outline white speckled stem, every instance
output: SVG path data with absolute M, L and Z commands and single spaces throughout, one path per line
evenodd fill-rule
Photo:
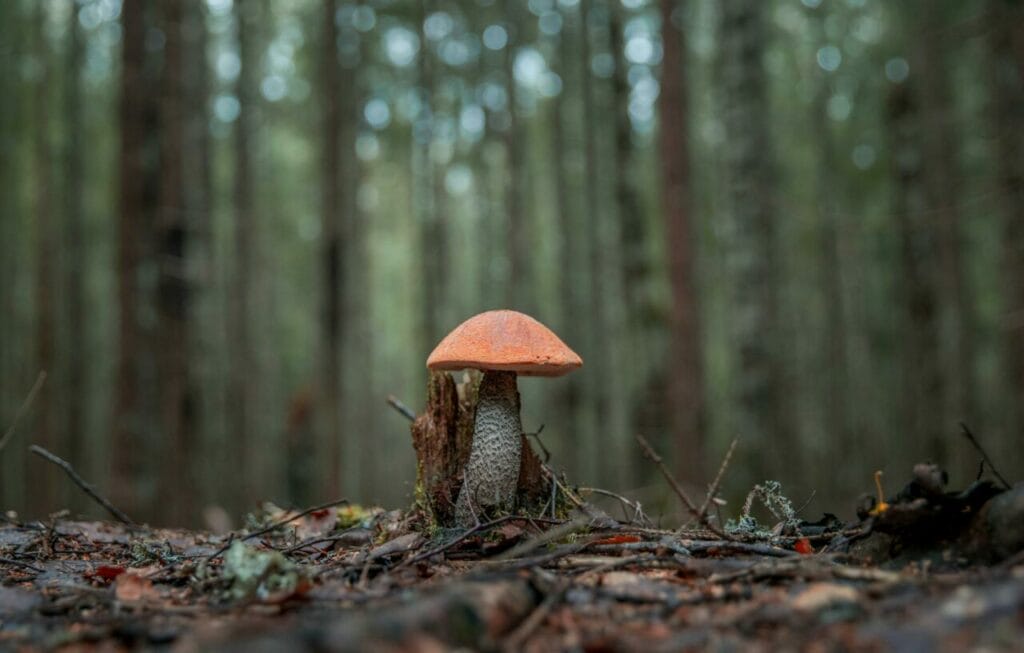
M 513 372 L 489 371 L 484 374 L 479 389 L 470 457 L 464 471 L 465 481 L 456 503 L 456 519 L 461 526 L 474 526 L 482 512 L 495 508 L 509 510 L 514 508 L 518 483 L 522 446 L 521 437 L 520 402 L 517 387 L 517 375 Z

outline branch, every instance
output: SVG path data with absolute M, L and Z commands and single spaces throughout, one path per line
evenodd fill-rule
M 706 515 L 710 504 L 717 493 L 722 479 L 731 459 L 740 438 L 736 437 L 732 441 L 725 455 L 714 480 L 709 488 L 708 492 L 700 509 L 700 513 L 702 516 Z
M 668 469 L 661 458 L 642 435 L 636 433 L 635 437 L 645 456 L 655 464 L 663 476 L 691 514 L 707 529 L 722 539 L 731 541 L 735 539 L 710 522 L 708 518 L 695 505 Z
M 415 421 L 416 417 L 415 413 L 393 395 L 388 395 L 386 402 L 399 413 L 410 421 Z
M 74 469 L 70 463 L 38 445 L 33 445 L 28 449 L 33 453 L 45 459 L 63 469 L 73 482 L 100 505 L 119 522 L 130 525 L 134 523 L 126 514 L 117 508 L 95 490 L 93 486 L 84 480 Z
M 347 499 L 342 498 L 306 509 L 294 515 L 289 516 L 264 528 L 240 537 L 236 538 L 234 534 L 230 536 L 228 542 L 220 549 L 208 556 L 208 559 L 213 559 L 225 553 L 235 541 L 247 541 L 275 530 L 291 522 L 318 511 L 328 509 L 339 505 L 348 503 Z
M 1010 489 L 1011 485 L 998 471 L 986 452 L 977 440 L 971 431 L 965 423 L 961 422 L 960 424 L 963 434 L 982 457 L 998 480 L 1003 484 L 1006 489 Z
M 0 451 L 2 451 L 10 439 L 13 435 L 20 420 L 28 410 L 45 382 L 47 375 L 45 371 L 40 371 L 33 386 L 20 407 L 8 429 L 0 440 Z

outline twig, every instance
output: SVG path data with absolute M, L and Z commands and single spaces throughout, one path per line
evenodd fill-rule
M 396 565 L 395 569 L 403 568 L 442 553 L 475 534 L 492 528 L 509 521 L 544 521 L 548 523 L 561 523 L 554 520 L 546 520 L 526 516 L 506 515 L 485 523 L 480 523 L 470 528 L 446 543 L 407 559 Z
M 47 375 L 45 371 L 40 371 L 35 382 L 16 414 L 11 424 L 3 436 L 0 440 L 0 452 L 4 449 L 10 439 L 13 435 L 20 420 L 27 412 L 45 382 Z
M 540 437 L 540 436 L 544 429 L 545 425 L 541 424 L 537 431 L 530 433 L 525 433 L 522 435 L 529 437 L 533 437 L 541 449 L 544 456 L 543 462 L 546 463 L 550 460 L 551 455 L 549 450 L 546 447 Z
M 704 501 L 700 508 L 700 515 L 705 517 L 710 504 L 717 493 L 725 472 L 730 462 L 739 440 L 736 436 L 732 441 L 721 463 L 715 478 L 709 488 Z
M 616 499 L 619 501 L 623 510 L 623 514 L 629 521 L 629 523 L 645 526 L 650 526 L 650 520 L 643 511 L 642 506 L 639 501 L 634 502 L 623 496 L 611 491 L 600 488 L 590 487 L 581 487 L 577 489 L 581 492 L 590 492 Z M 632 517 L 629 517 L 626 508 L 631 509 L 634 513 Z
M 976 439 L 972 432 L 964 422 L 960 422 L 960 426 L 963 434 L 982 457 L 984 461 L 988 464 L 989 468 L 999 481 L 1003 484 L 1006 489 L 1010 489 L 1011 485 L 999 472 L 984 449 Z
M 503 651 L 520 651 L 526 641 L 546 619 L 572 585 L 585 579 L 620 567 L 645 561 L 651 557 L 646 554 L 618 559 L 610 562 L 587 570 L 572 578 L 562 579 L 545 597 L 535 610 L 508 635 L 501 646 Z
M 393 395 L 388 395 L 387 400 L 386 398 L 387 403 L 399 413 L 410 421 L 415 421 L 416 417 L 415 413 L 398 399 Z
M 98 503 L 119 522 L 130 525 L 135 524 L 125 513 L 117 508 L 95 490 L 93 486 L 84 480 L 74 469 L 70 463 L 38 445 L 30 445 L 29 451 L 45 459 L 63 469 L 75 484 Z
M 0 564 L 5 564 L 29 570 L 38 573 L 44 573 L 45 570 L 27 563 L 7 558 L 0 557 Z
M 233 534 L 229 537 L 228 542 L 220 549 L 208 556 L 209 560 L 220 556 L 230 548 L 234 541 L 247 541 L 273 531 L 294 521 L 315 512 L 331 508 L 349 502 L 343 498 L 315 506 L 304 510 L 272 524 L 266 527 L 243 536 L 237 537 Z
M 511 548 L 495 557 L 495 560 L 507 560 L 524 557 L 546 544 L 570 535 L 586 527 L 590 520 L 578 518 L 547 530 Z
M 731 541 L 735 539 L 710 522 L 706 515 L 697 508 L 668 469 L 661 458 L 642 435 L 636 433 L 635 437 L 646 457 L 656 465 L 663 476 L 691 514 L 707 529 L 722 539 Z

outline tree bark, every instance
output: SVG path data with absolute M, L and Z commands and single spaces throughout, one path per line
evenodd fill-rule
M 946 458 L 947 438 L 941 436 L 943 408 L 944 386 L 939 354 L 938 298 L 933 264 L 937 257 L 934 235 L 927 211 L 927 198 L 923 176 L 923 155 L 920 148 L 922 123 L 915 91 L 905 82 L 891 90 L 888 102 L 888 123 L 891 172 L 894 178 L 892 211 L 899 221 L 901 294 L 904 314 L 902 324 L 904 350 L 903 367 L 903 432 L 932 458 L 942 462 Z
M 443 335 L 443 314 L 447 301 L 447 236 L 441 206 L 443 195 L 443 178 L 431 156 L 431 148 L 434 138 L 436 105 L 437 67 L 425 25 L 431 10 L 432 0 L 419 0 L 418 7 L 419 33 L 421 48 L 418 60 L 418 85 L 423 93 L 424 102 L 414 124 L 413 135 L 414 156 L 412 173 L 416 184 L 414 199 L 419 211 L 420 239 L 420 258 L 423 274 L 422 284 L 423 338 L 422 350 L 425 357 Z
M 342 363 L 341 359 L 343 287 L 343 252 L 340 177 L 341 122 L 339 96 L 341 92 L 337 56 L 336 0 L 324 0 L 324 25 L 321 61 L 321 79 L 323 99 L 322 204 L 322 231 L 324 235 L 324 249 L 322 255 L 323 287 L 323 314 L 322 331 L 323 363 L 322 404 L 325 443 L 324 491 L 327 496 L 339 496 L 341 486 L 341 458 L 342 454 L 341 405 Z
M 82 88 L 80 70 L 83 54 L 83 41 L 77 3 L 72 3 L 67 25 L 68 35 L 64 99 L 64 118 L 67 130 L 64 154 L 64 205 L 65 237 L 63 246 L 67 253 L 65 281 L 68 348 L 66 394 L 67 423 L 65 436 L 68 443 L 68 457 L 81 467 L 89 460 L 87 441 L 86 422 L 87 397 L 85 380 L 86 371 L 91 364 L 89 323 L 85 320 L 85 280 L 88 266 L 85 227 L 86 217 L 83 206 L 83 155 Z
M 235 122 L 233 159 L 233 230 L 232 235 L 234 254 L 230 280 L 231 293 L 228 306 L 229 375 L 227 393 L 229 441 L 233 453 L 241 462 L 238 478 L 234 486 L 234 499 L 236 507 L 240 508 L 255 500 L 254 475 L 253 433 L 254 385 L 255 366 L 252 340 L 254 249 L 259 222 L 253 187 L 253 155 L 256 132 L 255 114 L 258 102 L 259 64 L 253 29 L 257 19 L 254 13 L 261 8 L 257 2 L 234 4 L 234 15 L 240 68 L 235 89 L 239 105 L 239 112 Z
M 726 174 L 725 189 L 731 220 L 729 227 L 733 241 L 730 260 L 733 288 L 732 339 L 738 362 L 733 378 L 736 406 L 733 430 L 748 442 L 749 481 L 765 479 L 787 467 L 800 464 L 799 452 L 785 413 L 783 386 L 786 381 L 782 355 L 778 304 L 775 166 L 769 133 L 770 117 L 763 57 L 766 44 L 766 5 L 758 0 L 724 0 L 720 5 L 722 116 L 726 137 L 724 152 Z
M 942 361 L 944 381 L 943 422 L 947 430 L 959 422 L 974 423 L 977 418 L 974 393 L 973 308 L 964 270 L 962 229 L 957 190 L 957 155 L 955 137 L 955 107 L 950 94 L 950 77 L 953 73 L 940 35 L 947 22 L 943 18 L 953 10 L 951 3 L 919 0 L 917 14 L 922 17 L 915 46 L 916 60 L 911 63 L 912 70 L 918 71 L 921 115 L 924 125 L 921 148 L 925 163 L 923 171 L 928 211 L 934 224 L 937 258 L 931 263 L 937 267 L 937 296 L 939 300 L 940 347 L 936 352 Z M 955 467 L 953 459 L 944 463 L 958 474 L 970 475 L 976 461 L 963 455 Z
M 524 136 L 518 113 L 518 90 L 514 72 L 516 50 L 520 42 L 518 12 L 522 0 L 505 0 L 506 25 L 508 40 L 504 50 L 504 71 L 507 83 L 508 113 L 509 119 L 506 133 L 507 173 L 506 200 L 507 218 L 507 249 L 508 271 L 506 294 L 506 307 L 529 312 L 533 295 L 530 290 L 532 282 L 528 261 L 529 231 L 525 222 L 523 209 L 525 168 L 524 157 Z
M 55 390 L 60 384 L 60 376 L 55 368 L 56 326 L 55 286 L 56 272 L 59 267 L 59 254 L 53 217 L 53 176 L 51 172 L 52 156 L 50 138 L 49 110 L 50 58 L 45 31 L 46 12 L 44 3 L 38 3 L 33 18 L 34 54 L 42 69 L 33 87 L 32 146 L 33 164 L 35 235 L 35 305 L 36 367 L 50 375 L 51 382 L 43 387 L 38 398 L 36 427 L 33 439 L 37 444 L 51 450 L 57 447 L 57 401 L 60 394 Z M 50 482 L 40 484 L 29 495 L 34 515 L 43 515 L 58 508 L 57 484 Z
M 186 207 L 184 144 L 186 140 L 187 120 L 185 109 L 183 28 L 184 0 L 165 0 L 162 6 L 163 33 L 165 37 L 161 103 L 160 156 L 160 205 L 156 236 L 159 276 L 157 292 L 157 311 L 159 322 L 159 351 L 157 356 L 160 391 L 160 416 L 163 457 L 160 465 L 161 507 L 169 524 L 183 525 L 194 519 L 195 491 L 191 455 L 195 448 L 195 397 L 190 368 L 191 358 L 190 335 L 191 305 L 188 257 L 190 236 Z
M 146 243 L 152 224 L 152 209 L 156 195 L 156 177 L 153 164 L 148 160 L 157 110 L 154 90 L 150 82 L 152 66 L 145 44 L 151 2 L 140 1 L 125 3 L 121 14 L 122 30 L 119 175 L 120 183 L 118 233 L 117 276 L 119 309 L 117 341 L 118 352 L 116 397 L 112 415 L 113 433 L 111 446 L 113 502 L 126 512 L 137 515 L 145 512 L 148 496 L 143 496 L 140 485 L 145 468 L 145 455 L 149 447 L 150 432 L 144 425 L 143 408 L 146 392 L 142 386 L 146 377 L 140 372 L 143 359 L 149 360 L 148 339 L 139 322 L 138 313 L 143 303 L 143 295 L 138 270 L 147 251 Z
M 676 464 L 680 477 L 690 482 L 698 482 L 704 475 L 705 444 L 704 431 L 705 410 L 699 328 L 699 310 L 694 252 L 695 231 L 691 215 L 691 177 L 689 161 L 688 114 L 685 69 L 685 45 L 681 29 L 673 20 L 673 13 L 681 9 L 681 4 L 675 0 L 661 0 L 663 57 L 661 86 L 659 139 L 662 174 L 662 200 L 668 255 L 669 278 L 672 296 L 669 321 L 670 357 L 668 363 L 667 384 L 669 420 L 673 450 L 677 451 Z
M 1011 432 L 1015 438 L 1024 432 L 1024 128 L 1021 124 L 1021 117 L 1024 113 L 1024 6 L 1011 0 L 989 0 L 992 98 L 991 107 L 996 149 L 998 202 L 1003 222 L 1003 271 L 1004 331 L 1006 335 L 1007 367 L 1010 389 Z

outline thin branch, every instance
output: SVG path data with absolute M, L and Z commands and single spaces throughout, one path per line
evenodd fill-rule
M 93 486 L 84 480 L 74 469 L 70 463 L 38 445 L 33 445 L 28 449 L 33 453 L 62 468 L 75 484 L 98 503 L 119 522 L 130 525 L 135 524 L 127 515 L 98 493 Z
M 20 407 L 8 429 L 0 440 L 0 452 L 4 449 L 10 439 L 13 435 L 19 422 L 28 411 L 36 396 L 41 389 L 47 377 L 46 371 L 40 371 L 33 386 Z
M 626 522 L 643 526 L 650 526 L 650 520 L 643 511 L 642 506 L 639 501 L 632 501 L 621 495 L 611 491 L 600 488 L 592 487 L 579 487 L 577 491 L 584 492 L 589 492 L 616 499 L 620 502 L 624 518 L 630 521 Z M 634 513 L 632 517 L 628 516 L 627 508 Z
M 982 457 L 984 461 L 988 464 L 989 468 L 999 481 L 1003 484 L 1006 489 L 1010 489 L 1011 485 L 999 472 L 986 452 L 965 423 L 960 422 L 962 433 L 969 441 L 976 450 Z
M 707 529 L 722 539 L 731 541 L 735 539 L 710 522 L 710 521 L 695 505 L 669 470 L 661 458 L 642 435 L 636 433 L 635 438 L 642 449 L 645 456 L 655 464 L 663 476 L 691 514 Z
M 416 417 L 415 413 L 403 403 L 393 395 L 388 395 L 387 400 L 386 398 L 387 403 L 399 413 L 410 421 L 415 421 Z
M 294 521 L 315 512 L 335 507 L 339 505 L 348 503 L 347 499 L 343 498 L 315 506 L 304 510 L 272 524 L 266 527 L 243 536 L 237 537 L 233 534 L 229 537 L 228 542 L 220 549 L 208 556 L 209 560 L 220 556 L 228 550 L 234 541 L 247 541 L 273 531 Z
M 14 566 L 35 572 L 36 573 L 44 573 L 45 570 L 27 563 L 12 559 L 0 557 L 0 564 L 4 564 Z
M 736 436 L 732 441 L 724 457 L 717 473 L 700 508 L 700 515 L 705 516 L 710 505 L 713 499 L 717 493 L 725 472 L 730 462 L 739 440 Z
M 441 545 L 400 562 L 394 569 L 400 569 L 445 552 L 473 535 L 480 532 L 485 531 L 509 521 L 523 521 L 527 522 L 542 521 L 549 524 L 554 523 L 559 524 L 563 523 L 555 520 L 546 520 L 542 518 L 533 518 L 526 516 L 506 515 L 484 523 L 480 523 L 466 530 L 451 540 Z

